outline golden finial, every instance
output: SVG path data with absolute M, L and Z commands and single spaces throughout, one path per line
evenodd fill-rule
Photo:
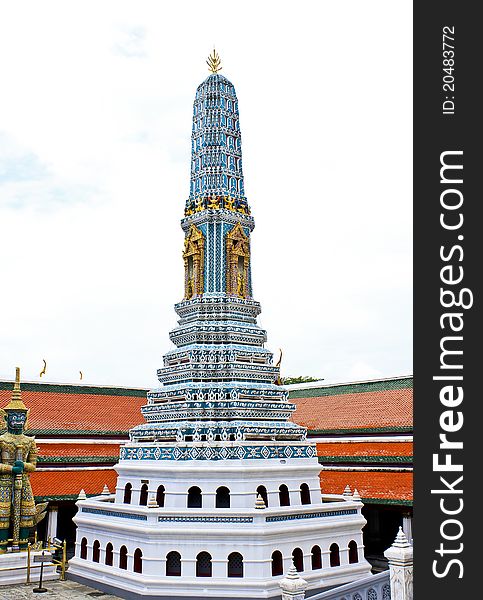
M 212 52 L 209 56 L 206 62 L 209 68 L 209 71 L 214 74 L 218 73 L 222 68 L 221 65 L 221 61 L 219 56 L 214 47 Z
M 21 398 L 20 381 L 20 368 L 16 366 L 16 373 L 14 386 L 12 394 L 12 399 L 13 399 L 17 400 Z
M 22 400 L 21 394 L 20 383 L 20 368 L 16 366 L 16 375 L 14 385 L 12 392 L 11 399 L 9 403 L 5 408 L 5 410 L 28 410 Z
M 40 373 L 39 376 L 41 377 L 46 374 L 46 370 L 47 364 L 45 360 L 46 359 L 42 359 L 44 364 L 43 368 Z

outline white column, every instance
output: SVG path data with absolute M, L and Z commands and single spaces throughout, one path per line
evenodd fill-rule
M 57 532 L 58 510 L 58 505 L 49 505 L 48 512 L 47 533 L 47 537 L 53 540 L 53 538 L 57 536 Z
M 383 553 L 388 560 L 390 573 L 391 600 L 413 600 L 413 548 L 409 543 L 401 527 L 400 527 L 394 544 Z
M 410 513 L 404 513 L 403 516 L 403 523 L 402 528 L 409 542 L 409 543 L 413 544 L 412 522 L 412 517 Z

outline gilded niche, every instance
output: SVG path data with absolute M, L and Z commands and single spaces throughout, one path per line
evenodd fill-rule
M 226 236 L 226 290 L 228 294 L 236 295 L 241 298 L 245 298 L 249 297 L 248 277 L 250 254 L 249 239 L 239 222 L 233 228 Z
M 185 299 L 190 299 L 203 293 L 203 276 L 204 254 L 204 238 L 203 234 L 195 225 L 191 225 L 188 233 L 185 238 L 183 256 L 185 268 Z

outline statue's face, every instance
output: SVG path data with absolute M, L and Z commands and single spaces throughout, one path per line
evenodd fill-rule
M 5 417 L 7 424 L 7 428 L 10 433 L 15 433 L 19 434 L 22 433 L 26 422 L 27 415 L 25 411 L 9 411 Z

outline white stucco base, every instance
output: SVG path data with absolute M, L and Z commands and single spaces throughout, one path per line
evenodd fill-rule
M 300 574 L 308 583 L 308 591 L 321 590 L 368 576 L 371 566 L 364 560 L 362 530 L 366 521 L 361 513 L 362 503 L 352 497 L 321 495 L 318 475 L 320 468 L 316 458 L 276 460 L 191 461 L 187 464 L 171 461 L 120 462 L 117 468 L 119 475 L 116 494 L 78 501 L 76 553 L 69 563 L 69 577 L 128 598 L 216 598 L 221 599 L 280 598 L 279 582 L 293 563 L 292 554 L 296 548 L 303 556 L 303 569 Z M 228 577 L 228 557 L 233 551 L 243 556 L 243 577 Z M 210 553 L 212 573 L 209 577 L 196 576 L 197 556 L 202 552 Z M 167 575 L 166 556 L 174 550 L 181 555 L 181 576 Z M 193 484 L 203 491 L 202 508 L 187 508 L 187 492 Z M 230 490 L 230 508 L 216 508 L 216 488 L 226 485 Z M 267 488 L 268 508 L 254 508 L 259 484 Z M 282 554 L 283 574 L 272 576 L 272 555 L 276 550 Z M 160 484 L 166 489 L 164 507 L 153 506 L 153 495 Z M 290 506 L 280 506 L 279 488 L 282 484 L 289 488 Z M 334 543 L 339 547 L 340 566 L 330 566 L 330 548 Z M 150 503 L 146 506 L 139 506 L 141 485 L 149 485 Z M 317 545 L 321 551 L 321 568 L 312 568 L 312 550 Z M 357 543 L 358 562 L 349 562 L 349 542 Z M 310 503 L 302 502 L 300 491 L 302 483 L 310 488 Z M 131 504 L 123 503 L 125 483 L 132 484 Z M 142 551 L 142 573 L 136 572 L 134 554 Z M 121 547 L 127 548 L 126 568 L 120 568 Z M 106 565 L 106 547 L 112 543 L 112 566 Z
M 0 586 L 22 583 L 26 583 L 27 577 L 27 551 L 15 553 L 7 553 L 0 555 Z M 35 583 L 39 581 L 40 573 L 40 563 L 34 562 L 34 557 L 41 556 L 43 552 L 31 552 L 31 559 L 30 582 Z M 50 562 L 45 562 L 43 570 L 43 581 L 55 580 L 59 579 L 59 575 L 54 564 Z

